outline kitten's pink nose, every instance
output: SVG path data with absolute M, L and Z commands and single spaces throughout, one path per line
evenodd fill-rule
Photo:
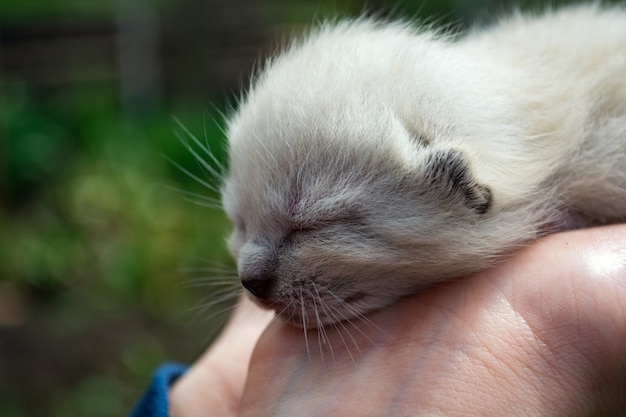
M 273 284 L 274 280 L 272 274 L 265 272 L 263 272 L 258 274 L 246 276 L 241 275 L 240 279 L 243 286 L 245 288 L 253 295 L 260 300 L 268 300 Z

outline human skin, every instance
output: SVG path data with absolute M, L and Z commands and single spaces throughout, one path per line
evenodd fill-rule
M 302 331 L 268 315 L 253 315 L 254 307 L 246 301 L 221 338 L 170 391 L 172 417 L 219 416 L 408 416 L 423 415 L 468 416 L 551 416 L 624 415 L 626 408 L 626 225 L 619 225 L 557 234 L 540 239 L 489 270 L 414 295 L 370 316 L 364 322 L 326 329 L 322 337 L 310 330 L 305 341 Z M 244 369 L 249 357 L 249 372 Z

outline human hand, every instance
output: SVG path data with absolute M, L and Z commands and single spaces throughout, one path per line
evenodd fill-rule
M 371 322 L 357 323 L 358 329 L 348 324 L 327 329 L 320 340 L 314 331 L 308 333 L 308 354 L 302 331 L 275 319 L 263 334 L 254 352 L 239 414 L 243 416 L 404 416 L 427 415 L 464 416 L 525 416 L 626 415 L 626 225 L 583 230 L 549 236 L 524 249 L 496 267 L 469 278 L 446 284 L 407 299 L 368 318 Z
M 169 392 L 169 416 L 174 417 L 229 417 L 237 414 L 247 374 L 251 354 L 259 337 L 274 316 L 273 312 L 261 309 L 252 303 L 247 297 L 242 295 L 232 317 L 218 338 L 204 354 L 195 362 L 191 368 L 174 383 Z

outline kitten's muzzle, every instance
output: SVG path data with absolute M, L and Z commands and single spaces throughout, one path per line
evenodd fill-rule
M 244 288 L 261 301 L 267 301 L 269 297 L 275 282 L 274 276 L 265 270 L 257 274 L 243 275 L 239 277 Z

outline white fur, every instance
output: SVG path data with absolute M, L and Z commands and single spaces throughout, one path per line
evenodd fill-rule
M 223 205 L 236 227 L 229 243 L 243 282 L 269 280 L 271 289 L 261 302 L 277 310 L 285 319 L 307 327 L 353 318 L 423 287 L 487 267 L 506 253 L 547 231 L 626 220 L 626 12 L 620 8 L 607 9 L 594 5 L 566 9 L 536 17 L 516 14 L 487 29 L 477 30 L 458 38 L 414 28 L 404 23 L 379 23 L 366 19 L 327 24 L 270 61 L 255 81 L 228 126 L 230 169 L 223 192 Z M 452 149 L 464 168 L 447 180 L 448 165 L 432 162 Z M 490 194 L 492 200 L 485 213 L 481 205 Z

